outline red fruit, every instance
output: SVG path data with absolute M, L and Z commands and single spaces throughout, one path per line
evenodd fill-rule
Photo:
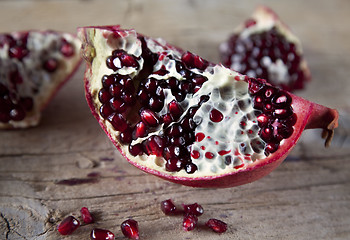
M 88 27 L 79 29 L 79 34 L 83 42 L 83 55 L 87 62 L 85 85 L 87 101 L 95 117 L 115 145 L 130 163 L 147 172 L 174 182 L 195 187 L 230 187 L 252 182 L 268 174 L 282 162 L 294 146 L 305 128 L 323 128 L 326 134 L 326 144 L 329 144 L 334 130 L 337 126 L 338 115 L 337 111 L 311 102 L 272 86 L 264 80 L 247 77 L 229 69 L 203 60 L 204 65 L 199 65 L 195 60 L 201 59 L 196 55 L 171 46 L 163 41 L 159 41 L 139 34 L 132 30 L 124 30 L 117 27 Z M 128 77 L 137 90 L 133 93 L 136 103 L 128 106 L 124 112 L 118 113 L 113 110 L 100 111 L 108 102 L 105 97 L 101 98 L 98 92 L 108 90 L 108 86 Z M 115 49 L 132 56 L 140 63 L 132 67 L 117 69 L 111 74 L 111 70 L 101 73 L 101 68 L 107 68 L 106 58 L 113 55 Z M 121 142 L 120 134 L 133 128 L 133 137 L 131 142 Z M 155 99 L 159 99 L 157 107 L 152 104 Z M 144 122 L 148 129 L 140 126 L 139 122 Z
M 124 236 L 130 239 L 133 239 L 138 240 L 139 238 L 139 232 L 138 225 L 137 221 L 136 221 L 132 219 L 127 219 L 129 220 L 125 220 L 121 225 L 121 229 Z
M 91 231 L 90 235 L 90 239 L 93 240 L 113 240 L 115 239 L 115 235 L 111 232 L 108 230 L 96 228 L 95 228 Z
M 185 214 L 188 214 L 198 216 L 202 215 L 204 212 L 204 210 L 202 206 L 197 203 L 193 203 L 195 204 L 183 205 Z
M 285 90 L 291 91 L 304 88 L 305 83 L 311 79 L 310 72 L 303 55 L 302 47 L 300 41 L 272 10 L 266 7 L 262 6 L 257 8 L 252 17 L 238 27 L 228 40 L 220 46 L 221 60 L 224 65 L 234 70 L 252 77 L 265 79 L 273 85 L 278 86 Z
M 183 222 L 183 230 L 186 231 L 192 231 L 196 226 L 198 222 L 198 217 L 194 215 L 190 214 L 186 214 L 184 217 Z
M 58 232 L 62 235 L 69 235 L 73 233 L 80 225 L 80 223 L 76 218 L 72 216 L 68 216 L 59 224 L 57 228 Z
M 216 219 L 209 219 L 206 223 L 205 225 L 210 228 L 215 232 L 220 233 L 226 232 L 227 228 L 227 224 L 224 222 L 220 220 Z
M 28 32 L 15 32 L 7 34 L 0 34 L 0 51 L 4 54 L 1 54 L 0 59 L 1 64 L 0 69 L 0 129 L 25 128 L 38 125 L 39 124 L 41 112 L 46 106 L 58 90 L 69 78 L 75 71 L 79 65 L 80 61 L 79 48 L 80 50 L 80 42 L 76 37 L 69 34 L 50 31 L 30 31 Z M 66 56 L 68 45 L 70 49 L 70 54 Z M 61 48 L 62 43 L 66 45 L 63 52 Z
M 82 218 L 84 222 L 84 223 L 88 224 L 93 222 L 93 219 L 89 210 L 87 209 L 89 208 L 83 207 L 82 207 L 80 211 L 81 213 Z
M 175 205 L 171 199 L 168 199 L 161 202 L 161 209 L 164 213 L 166 215 L 173 215 L 177 213 L 177 209 Z

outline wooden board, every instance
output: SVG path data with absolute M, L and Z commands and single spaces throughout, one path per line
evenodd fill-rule
M 72 79 L 64 86 L 44 112 L 40 126 L 32 129 L 0 132 L 0 239 L 87 239 L 92 228 L 96 227 L 109 229 L 116 234 L 116 239 L 123 239 L 120 229 L 120 223 L 130 217 L 138 221 L 142 239 L 342 239 L 350 239 L 350 141 L 347 136 L 349 129 L 343 128 L 339 131 L 333 148 L 326 150 L 312 131 L 306 134 L 288 159 L 270 175 L 256 182 L 231 189 L 194 189 L 167 182 L 142 172 L 127 163 L 111 144 L 91 114 L 85 101 L 82 82 L 84 67 L 83 65 Z M 264 3 L 273 8 L 301 39 L 314 78 L 307 90 L 297 93 L 309 99 L 349 112 L 350 38 L 350 2 L 346 0 L 323 1 L 259 1 L 161 0 L 57 1 L 33 1 L 0 1 L 0 32 L 30 29 L 51 29 L 74 32 L 77 26 L 113 24 L 120 24 L 124 27 L 132 27 L 147 35 L 162 37 L 174 44 L 197 53 L 213 61 L 218 62 L 218 46 L 231 33 L 233 28 L 248 17 L 259 3 Z M 178 203 L 201 203 L 205 210 L 199 221 L 199 228 L 191 232 L 184 232 L 181 228 L 182 216 L 167 217 L 159 210 L 160 201 L 171 198 Z M 79 209 L 84 206 L 89 207 L 96 220 L 94 224 L 82 226 L 69 237 L 61 237 L 56 230 L 57 224 L 68 215 L 80 216 Z M 228 223 L 228 232 L 218 235 L 206 229 L 203 223 L 210 218 L 219 218 Z

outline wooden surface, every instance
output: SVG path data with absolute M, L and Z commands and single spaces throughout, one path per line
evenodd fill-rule
M 85 102 L 82 83 L 84 66 L 81 67 L 75 76 L 64 86 L 45 111 L 39 127 L 25 130 L 0 132 L 0 239 L 87 239 L 92 228 L 96 227 L 109 229 L 116 234 L 116 239 L 123 239 L 120 229 L 120 223 L 127 218 L 132 217 L 139 222 L 141 239 L 345 239 L 350 239 L 350 151 L 349 128 L 344 127 L 338 131 L 333 148 L 325 150 L 313 131 L 306 134 L 287 160 L 268 176 L 254 183 L 230 189 L 196 189 L 172 184 L 142 172 L 127 163 L 111 144 L 91 114 Z M 349 113 L 350 105 L 350 43 L 350 4 L 349 0 L 317 1 L 255 1 L 167 0 L 81 1 L 75 0 L 0 1 L 0 32 L 30 29 L 51 29 L 74 32 L 77 26 L 112 24 L 120 24 L 125 27 L 132 27 L 147 35 L 162 37 L 174 44 L 197 53 L 213 61 L 218 62 L 218 45 L 225 40 L 235 26 L 248 17 L 260 2 L 273 8 L 301 39 L 313 76 L 313 81 L 306 90 L 297 94 Z M 171 198 L 178 203 L 201 203 L 205 210 L 199 221 L 199 228 L 191 232 L 184 232 L 181 228 L 182 216 L 167 217 L 159 210 L 160 201 Z M 88 207 L 96 219 L 96 223 L 81 227 L 69 237 L 61 237 L 56 230 L 57 224 L 68 215 L 80 216 L 79 211 L 82 206 Z M 204 222 L 211 217 L 221 219 L 228 223 L 228 232 L 219 236 L 203 227 Z

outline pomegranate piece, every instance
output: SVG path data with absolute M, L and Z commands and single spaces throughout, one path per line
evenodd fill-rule
M 161 202 L 161 209 L 165 215 L 173 215 L 177 213 L 177 209 L 175 205 L 171 199 L 168 199 Z
M 76 218 L 72 216 L 68 216 L 59 224 L 57 228 L 58 232 L 62 235 L 69 235 L 73 233 L 80 225 L 80 223 Z
M 205 225 L 210 228 L 215 232 L 217 233 L 221 233 L 226 232 L 227 228 L 227 224 L 224 222 L 220 220 L 216 219 L 209 219 L 206 223 Z
M 305 59 L 303 56 L 303 52 L 300 40 L 294 35 L 286 24 L 281 21 L 277 14 L 267 7 L 259 6 L 252 16 L 237 28 L 227 41 L 223 43 L 220 47 L 221 60 L 224 65 L 234 70 L 252 77 L 266 79 L 268 82 L 285 90 L 291 91 L 301 89 L 303 89 L 306 82 L 310 81 L 311 75 Z
M 90 239 L 93 240 L 114 240 L 115 238 L 115 236 L 111 231 L 103 229 L 95 228 L 91 231 L 90 235 Z
M 186 231 L 192 231 L 197 225 L 198 221 L 198 217 L 194 215 L 190 214 L 185 214 L 183 220 L 183 230 Z
M 222 66 L 211 63 L 192 53 L 173 47 L 163 40 L 146 37 L 133 30 L 127 30 L 112 26 L 79 28 L 79 35 L 83 43 L 82 54 L 87 64 L 85 79 L 85 86 L 87 102 L 100 125 L 123 155 L 129 162 L 142 170 L 173 182 L 195 187 L 230 187 L 252 182 L 268 174 L 282 162 L 294 146 L 305 128 L 324 128 L 327 146 L 337 125 L 338 115 L 337 111 L 306 100 L 271 85 L 264 80 L 246 76 Z M 120 96 L 129 94 L 134 103 L 125 105 L 121 111 L 109 100 L 118 98 L 121 103 L 126 102 Z M 109 89 L 119 84 L 118 93 Z
M 65 83 L 78 67 L 80 62 L 79 50 L 80 48 L 80 42 L 76 37 L 69 34 L 51 31 L 31 31 L 27 32 L 15 32 L 7 34 L 0 34 L 0 60 L 1 64 L 0 69 L 0 129 L 25 128 L 38 125 L 39 124 L 41 112 L 61 86 Z
M 84 207 L 82 207 L 80 211 L 82 218 L 84 222 L 84 223 L 89 224 L 94 222 L 93 217 L 91 215 L 90 210 L 89 212 L 88 208 Z
M 139 239 L 139 235 L 138 222 L 132 219 L 126 219 L 121 225 L 121 229 L 124 236 L 130 239 L 138 240 Z

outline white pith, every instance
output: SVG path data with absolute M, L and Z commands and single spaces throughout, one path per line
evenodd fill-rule
M 264 7 L 258 7 L 252 15 L 251 19 L 255 20 L 256 23 L 248 27 L 242 24 L 236 28 L 234 32 L 239 35 L 239 38 L 244 39 L 248 38 L 252 35 L 270 31 L 274 26 L 277 32 L 286 38 L 289 42 L 294 43 L 296 48 L 296 52 L 300 57 L 303 52 L 300 40 L 293 34 L 290 30 L 271 10 Z M 270 58 L 266 56 L 265 58 L 267 61 L 261 63 L 267 70 L 270 83 L 274 85 L 289 85 L 291 81 L 288 71 L 288 67 L 285 65 L 281 59 L 278 59 L 273 63 Z M 242 71 L 241 67 L 241 60 L 237 58 L 239 54 L 233 54 L 231 57 L 231 68 L 238 72 Z M 228 42 L 225 42 L 220 45 L 220 52 L 224 55 L 231 50 L 229 48 Z M 300 63 L 300 68 L 306 71 L 307 67 L 306 61 L 303 58 Z M 249 77 L 256 77 L 255 71 L 251 71 L 246 73 Z
M 128 144 L 119 146 L 126 157 L 136 164 L 164 173 L 180 177 L 203 177 L 231 173 L 247 167 L 252 163 L 266 157 L 262 151 L 258 153 L 251 151 L 247 154 L 242 153 L 239 147 L 240 143 L 247 143 L 248 149 L 252 138 L 246 131 L 257 125 L 257 121 L 251 101 L 247 101 L 247 105 L 244 111 L 238 107 L 237 100 L 248 99 L 248 83 L 243 80 L 245 76 L 219 65 L 207 67 L 201 74 L 209 79 L 203 84 L 199 91 L 192 95 L 187 95 L 184 101 L 180 102 L 185 115 L 189 107 L 197 105 L 202 95 L 210 95 L 210 99 L 200 107 L 194 117 L 194 121 L 201 122 L 195 131 L 195 135 L 199 132 L 211 137 L 199 142 L 195 142 L 191 148 L 200 152 L 200 156 L 197 160 L 192 157 L 192 162 L 198 166 L 198 170 L 191 175 L 182 170 L 178 172 L 169 172 L 165 170 L 165 158 L 145 154 L 135 157 L 129 153 Z M 139 57 L 142 51 L 141 44 L 134 29 L 124 31 L 123 37 L 114 41 L 110 40 L 115 36 L 111 30 L 86 28 L 84 37 L 94 50 L 94 56 L 91 67 L 92 77 L 89 81 L 89 89 L 97 114 L 101 104 L 98 98 L 98 91 L 103 88 L 101 79 L 105 75 L 118 73 L 123 75 L 128 74 L 132 78 L 137 75 L 142 68 L 144 63 L 141 57 L 138 61 L 141 68 L 123 67 L 115 72 L 106 66 L 106 60 L 115 49 L 122 49 L 131 55 Z M 161 40 L 157 39 L 145 38 L 147 46 L 152 52 L 162 52 L 165 56 L 170 55 L 175 59 L 180 60 L 182 53 L 168 46 Z M 183 81 L 181 75 L 175 70 L 175 61 L 166 57 L 156 63 L 153 70 L 158 71 L 162 65 L 170 72 L 164 76 L 153 74 L 149 76 L 161 81 L 173 77 Z M 209 128 L 204 125 L 209 123 L 209 112 L 214 108 L 220 110 L 225 117 L 221 122 L 215 123 Z M 112 124 L 100 116 L 99 120 L 105 127 L 114 142 L 119 143 L 119 132 L 114 130 Z M 158 115 L 166 114 L 168 103 L 175 99 L 170 90 L 164 89 L 165 97 L 164 106 Z M 133 141 L 131 145 L 141 142 L 152 135 L 162 135 L 162 124 L 158 129 L 145 137 Z M 242 118 L 250 114 L 250 118 L 246 121 L 247 127 L 240 131 L 239 124 Z M 203 157 L 208 150 L 216 156 L 210 160 Z M 225 159 L 227 155 L 232 155 L 232 162 L 226 166 Z M 264 143 L 255 130 L 253 139 Z M 222 155 L 216 154 L 223 149 L 227 154 Z M 193 69 L 193 72 L 199 73 L 198 69 Z M 207 149 L 202 149 L 203 144 Z
M 76 37 L 66 33 L 31 31 L 28 36 L 27 47 L 29 54 L 20 61 L 14 58 L 10 58 L 8 53 L 9 45 L 5 44 L 0 50 L 0 59 L 1 63 L 0 74 L 0 82 L 6 86 L 10 85 L 9 73 L 17 68 L 23 80 L 23 84 L 18 84 L 16 94 L 20 97 L 31 97 L 33 100 L 33 109 L 26 113 L 25 119 L 18 121 L 11 120 L 7 123 L 0 123 L 0 128 L 24 128 L 37 125 L 40 120 L 41 111 L 44 106 L 57 88 L 74 70 L 80 60 L 79 51 L 81 43 Z M 66 57 L 60 52 L 59 48 L 62 38 L 73 45 L 75 48 L 75 54 L 70 57 Z M 54 58 L 58 61 L 58 68 L 53 72 L 49 72 L 43 69 L 43 61 Z M 19 35 L 21 33 L 13 33 L 13 36 Z M 36 88 L 37 92 L 33 93 Z

